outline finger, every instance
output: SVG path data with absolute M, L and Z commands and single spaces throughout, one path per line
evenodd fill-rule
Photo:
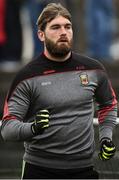
M 103 154 L 108 157 L 109 156 L 113 156 L 115 154 L 113 153 L 108 152 L 108 153 L 103 150 L 102 154 Z
M 107 152 L 111 151 L 109 152 L 113 151 L 111 152 L 115 151 L 115 147 L 108 147 L 105 145 L 103 145 L 103 147 Z
M 39 113 L 42 114 L 49 114 L 49 111 L 47 110 L 40 110 Z
M 108 160 L 111 158 L 107 157 L 101 153 L 98 154 L 100 160 L 105 160 L 103 161 Z
M 43 129 L 44 128 L 45 128 L 49 127 L 49 123 L 47 122 L 40 122 L 39 126 Z
M 42 119 L 36 122 L 38 123 L 45 124 L 45 123 L 49 123 L 49 119 Z
M 43 117 L 48 118 L 49 116 L 49 114 L 37 114 L 37 117 Z

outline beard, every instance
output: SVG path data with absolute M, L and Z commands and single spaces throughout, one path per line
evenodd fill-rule
M 60 40 L 55 43 L 53 41 L 46 37 L 45 42 L 46 47 L 49 53 L 50 54 L 54 57 L 59 57 L 60 58 L 61 57 L 62 58 L 66 56 L 71 50 L 72 44 L 72 38 L 69 42 L 68 40 L 64 42 Z

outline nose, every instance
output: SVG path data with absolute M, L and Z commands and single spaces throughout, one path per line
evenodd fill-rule
M 63 35 L 66 34 L 66 30 L 65 27 L 61 27 L 60 31 L 62 35 L 63 33 Z

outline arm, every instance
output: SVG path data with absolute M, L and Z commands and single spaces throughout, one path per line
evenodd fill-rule
M 25 81 L 20 83 L 13 89 L 13 90 L 11 94 L 10 93 L 10 97 L 8 93 L 8 97 L 6 99 L 4 107 L 4 112 L 2 121 L 1 132 L 3 139 L 7 140 L 18 141 L 23 141 L 33 137 L 33 135 L 31 129 L 32 120 L 28 122 L 26 119 L 25 119 L 29 109 L 31 101 L 31 93 L 29 84 Z
M 107 75 L 103 72 L 100 77 L 100 82 L 97 90 L 96 91 L 96 99 L 98 103 L 98 113 L 99 127 L 99 131 L 100 149 L 99 158 L 102 160 L 108 160 L 114 156 L 116 149 L 114 144 L 112 140 L 113 132 L 113 130 L 116 124 L 117 114 L 117 102 L 115 94 L 113 89 L 112 88 L 111 84 L 108 79 Z
M 28 81 L 25 81 L 21 83 L 13 90 L 13 92 L 9 94 L 8 98 L 6 100 L 4 108 L 4 112 L 2 124 L 1 133 L 3 137 L 4 140 L 11 141 L 22 141 L 31 140 L 32 137 L 43 133 L 45 129 L 49 127 L 49 111 L 47 110 L 38 110 L 38 112 L 36 112 L 36 108 L 32 104 L 32 108 L 30 108 L 31 105 L 34 98 L 33 93 L 30 86 L 30 82 L 29 84 Z
M 99 130 L 99 138 L 100 140 L 106 137 L 112 140 L 112 138 L 113 128 L 114 128 L 116 124 L 117 114 L 117 102 L 115 94 L 110 82 L 105 72 L 103 71 L 102 70 L 100 74 L 98 74 L 99 80 L 99 84 L 95 94 L 95 97 L 98 104 L 98 112 Z

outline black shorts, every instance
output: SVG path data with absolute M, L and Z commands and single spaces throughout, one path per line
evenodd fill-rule
M 42 167 L 27 163 L 26 162 L 23 170 L 22 180 L 23 179 L 98 179 L 99 176 L 97 171 L 95 171 L 93 167 L 88 167 L 80 169 L 57 169 Z

